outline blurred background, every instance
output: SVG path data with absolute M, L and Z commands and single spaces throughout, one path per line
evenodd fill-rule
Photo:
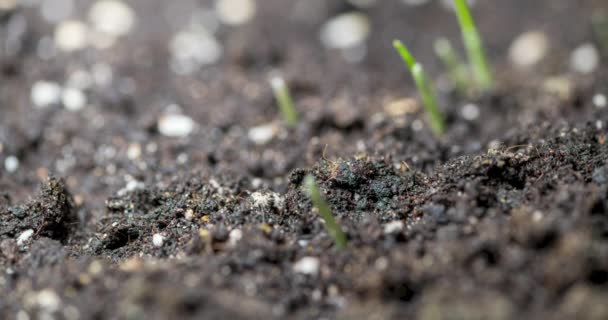
M 79 200 L 98 210 L 110 194 L 169 179 L 182 172 L 194 171 L 214 175 L 232 174 L 247 177 L 252 185 L 281 190 L 291 169 L 312 165 L 321 155 L 349 157 L 361 152 L 389 157 L 395 163 L 405 162 L 424 170 L 452 157 L 484 149 L 512 127 L 595 115 L 571 107 L 578 104 L 595 110 L 606 104 L 601 78 L 604 38 L 593 29 L 603 21 L 608 5 L 604 0 L 472 0 L 473 9 L 498 79 L 498 100 L 456 97 L 433 51 L 433 42 L 440 36 L 448 37 L 464 57 L 458 25 L 447 1 L 425 0 L 175 0 L 0 0 L 0 190 L 19 200 L 32 193 L 39 181 L 51 174 L 65 177 Z M 443 104 L 454 124 L 446 142 L 436 142 L 421 121 L 412 81 L 390 44 L 395 37 L 404 41 L 427 68 L 438 87 Z M 292 90 L 303 123 L 292 133 L 282 124 L 267 79 L 277 75 L 284 77 Z

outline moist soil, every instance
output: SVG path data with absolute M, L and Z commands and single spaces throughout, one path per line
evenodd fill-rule
M 302 20 L 290 14 L 298 1 L 258 0 L 256 18 L 243 27 L 221 27 L 217 38 L 224 46 L 222 61 L 187 76 L 174 74 L 169 67 L 167 46 L 176 27 L 157 14 L 168 10 L 169 1 L 128 1 L 138 16 L 137 28 L 109 49 L 93 49 L 42 59 L 37 52 L 38 41 L 52 32 L 35 9 L 24 7 L 2 14 L 0 24 L 2 46 L 9 48 L 1 54 L 0 160 L 14 154 L 20 161 L 17 171 L 0 170 L 0 318 L 13 319 L 401 319 L 608 319 L 608 111 L 594 103 L 597 93 L 608 94 L 604 64 L 587 76 L 569 71 L 571 50 L 584 43 L 598 43 L 589 20 L 593 13 L 608 9 L 605 1 L 480 1 L 474 10 L 496 70 L 497 88 L 490 93 L 463 98 L 445 88 L 438 90 L 450 129 L 438 139 L 424 124 L 424 112 L 409 100 L 400 116 L 390 111 L 402 105 L 390 103 L 416 94 L 409 76 L 390 47 L 392 38 L 405 39 L 440 84 L 443 76 L 432 53 L 432 40 L 443 34 L 459 43 L 455 18 L 436 2 L 412 8 L 395 1 L 383 1 L 364 11 L 373 23 L 367 56 L 361 63 L 347 63 L 339 52 L 325 49 L 317 38 L 320 25 L 336 14 L 356 9 L 343 1 L 324 1 Z M 74 69 L 90 68 L 100 61 L 112 66 L 113 79 L 109 84 L 88 89 L 89 106 L 74 113 L 56 105 L 41 110 L 32 106 L 28 96 L 33 82 L 43 79 L 63 82 Z M 527 30 L 540 29 L 552 40 L 550 54 L 531 72 L 511 67 L 506 53 L 513 38 Z M 346 249 L 337 249 L 302 186 L 305 175 L 312 173 L 349 240 Z M 296 128 L 288 128 L 280 121 L 267 80 L 270 72 L 281 71 L 291 88 L 302 119 Z M 171 103 L 198 123 L 191 135 L 179 138 L 163 136 L 155 125 Z M 248 137 L 249 128 L 271 123 L 277 131 L 272 140 L 260 146 Z M 463 105 L 473 103 L 480 109 L 476 119 L 462 115 Z M 75 16 L 84 18 L 91 1 L 79 1 Z M 26 25 L 15 32 L 16 20 Z M 210 0 L 197 5 L 212 7 Z

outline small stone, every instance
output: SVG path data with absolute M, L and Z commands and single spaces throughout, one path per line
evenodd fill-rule
M 222 23 L 229 25 L 241 25 L 246 23 L 252 19 L 255 15 L 256 11 L 256 2 L 253 0 L 217 0 L 215 4 L 215 9 L 218 17 Z
M 173 71 L 178 74 L 190 74 L 196 71 L 203 66 L 213 64 L 219 61 L 223 53 L 223 49 L 221 45 L 212 34 L 203 29 L 201 30 L 184 30 L 175 34 L 170 43 L 170 47 L 171 57 L 170 64 Z
M 233 247 L 242 239 L 243 234 L 241 230 L 239 229 L 234 229 L 230 231 L 229 235 L 228 244 Z
M 299 273 L 309 275 L 313 275 L 311 276 L 317 275 L 320 267 L 320 262 L 318 258 L 314 257 L 304 257 L 299 260 L 293 265 L 293 268 L 296 273 Z
M 57 83 L 48 81 L 38 81 L 33 85 L 31 89 L 30 96 L 32 102 L 35 106 L 39 108 L 43 108 L 60 102 L 62 89 Z
M 509 50 L 509 57 L 512 63 L 520 67 L 529 67 L 534 65 L 541 61 L 547 54 L 549 47 L 549 41 L 545 33 L 538 31 L 529 31 L 518 36 L 513 42 Z
M 34 230 L 32 229 L 28 229 L 24 231 L 17 237 L 17 245 L 21 246 L 22 245 L 28 241 L 32 236 L 34 234 Z
M 320 36 L 322 42 L 327 48 L 346 49 L 355 47 L 365 42 L 370 33 L 371 27 L 369 19 L 366 14 L 356 12 L 347 13 L 341 14 L 332 18 L 323 25 Z
M 600 60 L 600 56 L 598 51 L 596 47 L 591 43 L 587 43 L 580 46 L 574 50 L 571 56 L 570 63 L 572 70 L 582 73 L 587 74 L 592 72 L 596 70 L 599 65 Z
M 595 94 L 593 97 L 593 103 L 596 108 L 601 109 L 605 108 L 607 106 L 608 102 L 608 101 L 605 95 L 601 94 Z
M 272 123 L 267 124 L 255 127 L 249 129 L 248 134 L 248 138 L 253 142 L 258 145 L 264 145 L 270 142 L 274 138 L 278 131 L 278 129 L 276 125 Z
M 404 99 L 395 100 L 388 103 L 384 106 L 384 110 L 389 116 L 394 117 L 402 116 L 408 114 L 416 113 L 419 109 L 419 105 L 416 99 L 410 98 L 402 98 Z
M 473 104 L 467 104 L 462 108 L 461 113 L 462 117 L 466 120 L 471 121 L 475 120 L 479 117 L 480 113 L 479 107 L 477 105 Z
M 16 156 L 12 156 L 12 155 L 5 158 L 4 163 L 5 170 L 10 173 L 14 172 L 18 169 L 20 164 L 19 160 Z
M 194 130 L 195 126 L 195 122 L 189 117 L 184 115 L 176 114 L 168 114 L 160 117 L 157 124 L 158 130 L 162 135 L 169 137 L 183 137 L 187 136 Z
M 68 20 L 62 22 L 56 27 L 54 37 L 54 41 L 57 48 L 64 51 L 69 52 L 83 49 L 87 46 L 88 38 L 88 27 L 83 23 L 79 21 L 75 20 Z
M 136 17 L 132 9 L 128 5 L 121 1 L 115 0 L 101 0 L 96 2 L 91 8 L 89 12 L 89 18 L 94 29 L 105 34 L 116 37 L 123 36 L 129 33 L 134 26 Z
M 36 301 L 39 307 L 43 310 L 50 313 L 54 312 L 58 310 L 61 304 L 61 300 L 55 292 L 50 289 L 45 289 L 41 291 L 36 295 Z
M 164 236 L 158 233 L 155 233 L 152 238 L 152 242 L 155 247 L 162 247 L 164 243 Z
M 191 209 L 187 209 L 185 213 L 184 214 L 184 218 L 189 221 L 193 220 L 195 216 L 194 213 L 195 212 Z
M 74 88 L 67 88 L 63 90 L 62 97 L 62 102 L 65 108 L 70 111 L 76 111 L 80 110 L 85 106 L 87 102 L 87 98 L 85 94 L 81 90 Z
M 384 225 L 383 230 L 384 234 L 392 234 L 400 232 L 404 229 L 404 223 L 401 221 L 393 221 Z

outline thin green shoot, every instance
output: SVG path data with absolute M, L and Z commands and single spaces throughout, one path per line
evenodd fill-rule
M 393 45 L 396 50 L 408 67 L 413 77 L 425 108 L 427 112 L 431 127 L 437 136 L 441 136 L 445 131 L 445 121 L 439 109 L 435 93 L 426 74 L 422 65 L 416 61 L 409 51 L 402 42 L 398 40 L 394 40 Z
M 290 91 L 285 81 L 282 77 L 274 77 L 270 79 L 270 83 L 277 103 L 281 112 L 282 116 L 289 127 L 296 127 L 298 122 L 298 114 L 295 107 Z
M 486 56 L 481 39 L 480 35 L 473 19 L 467 0 L 454 0 L 454 5 L 456 13 L 460 26 L 470 65 L 472 66 L 474 78 L 482 90 L 490 90 L 493 86 L 493 77 Z
M 456 89 L 460 94 L 465 95 L 469 92 L 469 76 L 468 69 L 466 65 L 452 46 L 449 40 L 445 38 L 440 38 L 435 41 L 434 47 L 436 55 L 438 56 L 446 68 L 450 79 L 453 83 Z
M 598 11 L 592 15 L 592 19 L 591 20 L 593 28 L 595 38 L 599 45 L 603 55 L 608 56 L 608 11 Z
M 327 202 L 323 198 L 313 176 L 309 175 L 305 177 L 304 184 L 313 204 L 318 210 L 325 223 L 325 227 L 339 249 L 344 249 L 347 244 L 347 239 L 340 226 L 336 221 Z

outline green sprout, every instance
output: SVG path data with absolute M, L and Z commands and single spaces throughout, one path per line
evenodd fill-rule
M 479 32 L 478 31 L 466 0 L 454 0 L 454 5 L 462 33 L 464 42 L 467 52 L 468 58 L 473 70 L 473 74 L 478 85 L 484 90 L 490 90 L 493 86 L 493 77 L 488 63 Z
M 450 79 L 454 84 L 458 92 L 463 95 L 467 95 L 469 88 L 469 76 L 467 67 L 452 46 L 449 40 L 445 38 L 440 38 L 435 41 L 434 47 L 436 55 L 438 56 L 446 68 Z
M 608 55 L 608 13 L 605 11 L 599 11 L 594 13 L 591 20 L 595 37 L 604 55 Z
M 445 123 L 442 115 L 439 110 L 437 100 L 434 91 L 426 74 L 421 64 L 417 62 L 402 42 L 398 40 L 394 40 L 393 45 L 396 50 L 403 60 L 409 69 L 413 77 L 421 97 L 424 106 L 428 114 L 431 127 L 437 135 L 442 135 L 445 130 Z
M 305 177 L 304 184 L 314 206 L 318 209 L 319 213 L 325 222 L 325 227 L 334 240 L 337 247 L 341 249 L 345 248 L 347 243 L 346 237 L 333 215 L 329 206 L 323 198 L 313 176 L 309 175 Z
M 293 127 L 297 126 L 298 120 L 298 115 L 292 98 L 288 87 L 284 79 L 280 77 L 272 77 L 270 82 L 274 95 L 283 117 L 285 121 L 289 127 Z

